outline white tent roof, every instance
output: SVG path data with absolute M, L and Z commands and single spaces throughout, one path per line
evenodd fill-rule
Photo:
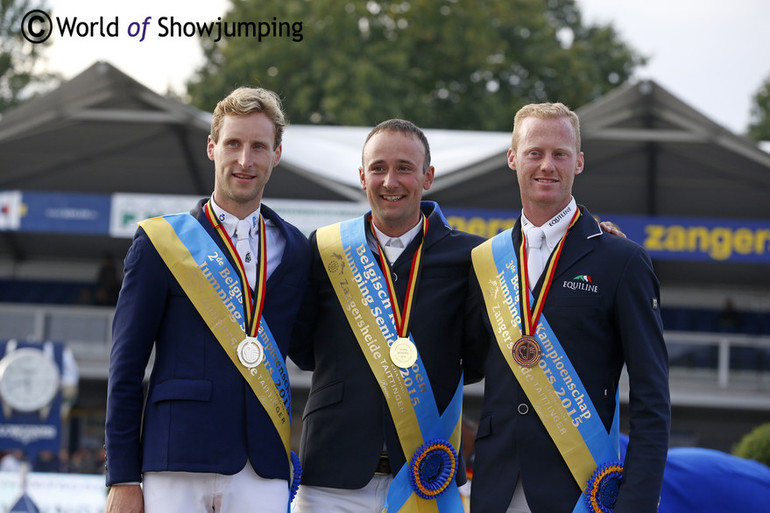
M 333 180 L 358 190 L 360 186 L 358 176 L 363 144 L 372 127 L 317 126 L 309 125 L 290 125 L 284 134 L 282 162 L 324 178 Z M 434 129 L 424 129 L 429 142 L 437 179 L 447 176 L 454 172 L 472 167 L 492 157 L 498 157 L 506 152 L 510 144 L 510 132 L 488 132 Z

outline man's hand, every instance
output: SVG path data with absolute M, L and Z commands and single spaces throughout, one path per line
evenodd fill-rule
M 107 497 L 106 509 L 106 513 L 144 513 L 143 494 L 140 485 L 126 484 L 124 485 L 115 485 L 111 486 Z
M 620 230 L 620 228 L 614 223 L 610 221 L 601 221 L 600 224 L 601 228 L 606 232 L 627 238 L 626 234 Z

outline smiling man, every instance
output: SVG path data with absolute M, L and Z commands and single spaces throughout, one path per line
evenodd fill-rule
M 365 141 L 359 173 L 361 185 L 366 192 L 371 210 L 362 217 L 317 230 L 311 237 L 312 259 L 311 282 L 301 320 L 292 342 L 291 357 L 302 368 L 313 371 L 311 389 L 304 414 L 301 447 L 303 476 L 293 513 L 324 511 L 347 512 L 422 511 L 425 506 L 439 512 L 463 512 L 457 485 L 466 482 L 459 440 L 463 381 L 479 381 L 485 341 L 480 312 L 466 311 L 471 249 L 484 239 L 451 229 L 436 203 L 421 202 L 422 194 L 432 186 L 434 174 L 428 141 L 420 128 L 405 120 L 388 120 L 374 128 Z
M 473 513 L 561 513 L 578 512 L 653 513 L 657 510 L 668 443 L 670 412 L 667 356 L 659 310 L 659 285 L 648 255 L 639 245 L 625 238 L 605 234 L 586 208 L 578 205 L 572 195 L 573 180 L 585 170 L 578 116 L 561 103 L 526 105 L 516 114 L 508 165 L 517 175 L 523 209 L 517 224 L 473 250 L 473 265 L 479 286 L 471 286 L 486 307 L 491 345 L 485 366 L 485 396 L 477 435 L 471 506 Z M 630 441 L 624 461 L 619 461 L 618 424 L 618 383 L 624 364 L 629 374 Z
M 290 483 L 296 483 L 289 446 L 290 389 L 284 366 L 292 329 L 307 283 L 309 247 L 305 237 L 261 202 L 265 187 L 282 154 L 281 138 L 286 123 L 277 94 L 263 89 L 240 88 L 218 103 L 214 113 L 206 152 L 214 164 L 214 191 L 210 198 L 202 199 L 190 213 L 170 215 L 141 222 L 125 260 L 125 275 L 113 323 L 113 341 L 109 373 L 106 430 L 108 513 L 231 512 L 253 511 L 286 513 L 290 498 Z M 146 396 L 142 393 L 144 371 L 154 348 L 155 358 Z

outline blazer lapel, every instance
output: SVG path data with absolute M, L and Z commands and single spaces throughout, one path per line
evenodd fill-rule
M 568 271 L 578 261 L 593 251 L 593 246 L 586 242 L 591 238 L 601 236 L 606 236 L 598 224 L 590 213 L 585 207 L 581 207 L 581 216 L 576 224 L 568 234 L 557 266 L 556 275 L 561 275 Z

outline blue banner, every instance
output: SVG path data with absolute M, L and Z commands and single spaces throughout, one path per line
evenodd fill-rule
M 608 214 L 597 216 L 603 220 L 614 221 L 629 238 L 642 245 L 653 259 L 741 263 L 770 264 L 770 220 L 727 219 L 684 217 L 662 217 Z M 508 211 L 458 208 L 443 208 L 450 224 L 455 228 L 486 237 L 491 237 L 513 225 L 521 211 Z
M 147 203 L 153 207 L 152 215 L 186 211 L 193 207 L 194 201 L 182 196 L 142 194 L 88 194 L 24 191 L 0 191 L 0 231 L 39 232 L 122 237 L 129 238 L 133 236 L 136 221 L 148 218 Z M 644 247 L 653 259 L 666 260 L 769 264 L 770 260 L 770 220 L 639 216 L 633 215 L 598 214 L 601 219 L 617 223 L 628 237 Z M 521 210 L 474 209 L 458 207 L 442 207 L 450 224 L 457 229 L 489 238 L 513 226 Z M 354 217 L 347 211 L 340 211 L 338 218 L 331 216 L 324 219 L 322 224 L 318 222 L 317 211 L 327 205 L 340 206 L 339 202 L 276 200 L 274 207 L 277 212 L 291 222 L 301 218 L 309 231 L 323 224 L 332 224 Z M 308 219 L 304 219 L 299 212 L 309 212 Z M 284 209 L 290 210 L 284 216 Z
M 31 463 L 40 451 L 49 451 L 57 455 L 61 445 L 61 419 L 62 395 L 61 379 L 64 369 L 63 355 L 64 344 L 57 342 L 34 343 L 11 340 L 0 342 L 0 404 L 0 450 L 22 449 Z M 52 375 L 42 374 L 42 370 L 51 367 L 57 370 Z M 35 364 L 39 358 L 52 362 L 46 365 Z M 35 358 L 27 358 L 30 351 L 34 352 Z M 23 353 L 25 357 L 15 358 Z
M 111 196 L 104 194 L 89 194 L 24 192 L 21 199 L 22 203 L 20 215 L 19 231 L 92 235 L 103 235 L 109 233 Z

